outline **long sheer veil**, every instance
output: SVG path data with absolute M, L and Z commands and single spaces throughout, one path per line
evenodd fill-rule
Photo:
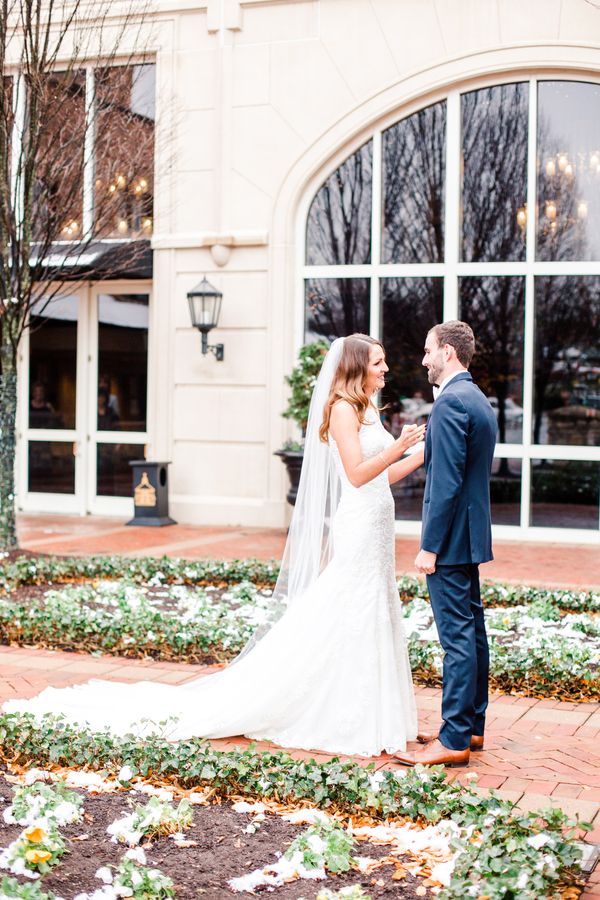
M 323 413 L 343 350 L 344 338 L 336 338 L 325 357 L 314 387 L 310 405 L 305 438 L 303 460 L 296 501 L 289 529 L 278 578 L 273 592 L 268 621 L 259 627 L 234 662 L 245 656 L 278 620 L 289 606 L 298 601 L 314 583 L 333 555 L 331 524 L 340 497 L 340 480 L 334 466 L 329 446 L 320 440 L 319 429 L 323 420 Z

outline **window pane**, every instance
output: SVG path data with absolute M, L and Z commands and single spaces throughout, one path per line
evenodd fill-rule
M 95 189 L 95 230 L 98 235 L 117 237 L 146 237 L 152 234 L 155 107 L 155 65 L 104 68 L 96 73 L 96 88 Z
M 523 398 L 524 314 L 525 281 L 523 277 L 490 277 L 464 277 L 459 280 L 459 316 L 473 328 L 476 341 L 476 353 L 470 368 L 474 381 L 488 397 L 496 413 L 498 421 L 498 442 L 518 443 L 522 441 L 523 427 Z
M 535 282 L 535 355 L 533 443 L 600 446 L 600 349 L 597 341 L 600 330 L 600 276 L 559 277 L 538 277 Z
M 431 106 L 395 124 L 383 134 L 383 222 L 382 261 L 386 263 L 411 263 L 442 262 L 444 257 L 444 190 L 445 166 L 446 102 L 442 102 Z
M 130 461 L 144 459 L 144 449 L 142 445 L 112 444 L 97 444 L 97 496 L 129 497 L 133 495 L 132 485 L 133 481 L 132 470 L 129 464 Z
M 558 81 L 540 83 L 538 87 L 538 196 L 537 257 L 542 260 L 600 260 L 600 85 Z
M 28 492 L 73 494 L 75 489 L 75 461 L 72 442 L 54 442 L 30 441 L 28 447 Z
M 599 519 L 600 463 L 594 462 L 552 460 L 539 460 L 532 460 L 531 519 L 532 526 L 568 528 L 599 529 Z
M 520 459 L 495 458 L 493 461 L 490 488 L 492 523 L 496 525 L 520 525 L 520 510 L 522 463 Z
M 332 340 L 337 337 L 357 333 L 369 333 L 370 309 L 370 282 L 366 279 L 308 279 L 305 288 L 306 307 L 305 322 L 305 340 L 311 342 L 322 336 Z
M 382 336 L 389 370 L 381 399 L 387 407 L 383 414 L 385 424 L 397 438 L 404 424 L 425 422 L 431 408 L 432 392 L 422 360 L 426 335 L 431 327 L 442 320 L 443 296 L 443 282 L 441 278 L 387 278 L 381 280 L 381 316 Z M 420 520 L 424 485 L 424 472 L 422 468 L 392 487 L 396 508 L 396 518 L 406 520 Z
M 362 264 L 370 262 L 371 248 L 372 168 L 372 142 L 370 141 L 353 154 L 330 176 L 317 193 L 311 205 L 307 223 L 306 256 L 307 264 L 314 265 Z
M 462 129 L 462 259 L 467 262 L 525 260 L 528 121 L 528 83 L 517 83 L 483 89 L 464 94 L 461 99 Z
M 79 240 L 82 234 L 83 196 L 83 161 L 85 134 L 85 73 L 79 71 L 66 73 L 53 73 L 47 76 L 40 103 L 39 116 L 46 124 L 42 130 L 40 144 L 36 157 L 36 175 L 34 193 L 34 204 L 33 231 L 34 239 L 42 241 L 63 240 Z
M 63 297 L 52 300 L 44 307 L 43 303 L 36 305 L 40 314 L 30 316 L 29 405 L 29 428 L 75 429 L 77 345 L 77 321 L 78 297 Z
M 99 334 L 98 369 L 98 411 L 97 426 L 100 430 L 146 431 L 148 320 L 148 295 L 101 295 L 98 299 Z

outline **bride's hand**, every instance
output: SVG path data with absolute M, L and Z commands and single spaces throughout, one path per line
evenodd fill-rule
M 416 425 L 407 425 L 403 426 L 400 436 L 397 439 L 395 443 L 398 453 L 398 458 L 404 454 L 408 449 L 423 440 L 425 432 L 425 425 L 420 426 Z

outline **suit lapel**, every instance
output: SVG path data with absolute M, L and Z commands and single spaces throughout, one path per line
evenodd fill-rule
M 433 404 L 433 407 L 429 417 L 425 441 L 425 456 L 424 461 L 426 469 L 431 456 L 432 446 L 432 430 L 431 426 L 435 416 L 436 403 L 438 402 L 437 397 Z M 467 371 L 458 374 L 447 384 L 442 393 L 442 397 L 446 391 L 450 391 L 455 384 L 461 381 L 473 381 L 471 374 Z

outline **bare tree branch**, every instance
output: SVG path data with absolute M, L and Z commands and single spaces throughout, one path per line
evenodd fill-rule
M 13 476 L 14 471 L 17 349 L 24 330 L 33 319 L 37 322 L 55 298 L 74 291 L 83 280 L 109 278 L 119 273 L 125 250 L 132 264 L 147 255 L 153 216 L 154 121 L 144 92 L 153 87 L 147 65 L 149 7 L 134 0 L 99 0 L 93 4 L 86 0 L 0 0 L 0 338 L 0 549 L 16 545 Z M 109 238 L 114 242 L 113 254 L 103 253 L 99 241 Z M 93 82 L 85 73 L 93 66 Z

